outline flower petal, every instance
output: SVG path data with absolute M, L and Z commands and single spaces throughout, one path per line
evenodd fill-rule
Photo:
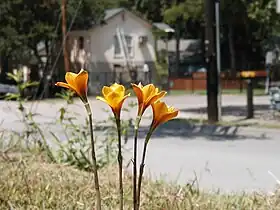
M 137 97 L 138 101 L 138 102 L 139 105 L 143 104 L 144 99 L 143 96 L 143 92 L 141 88 L 140 86 L 139 88 L 139 86 L 135 84 L 131 84 L 134 91 Z M 140 83 L 139 85 L 141 85 Z
M 166 91 L 162 91 L 160 92 L 156 95 L 152 96 L 149 100 L 146 105 L 147 107 L 159 100 L 165 96 L 167 92 Z
M 143 86 L 141 82 L 139 82 L 138 85 L 139 88 L 143 88 Z
M 152 106 L 154 118 L 154 120 L 157 120 L 162 114 L 167 113 L 165 112 L 169 110 L 168 109 L 165 103 L 163 102 L 158 101 L 158 102 L 151 104 Z
M 107 103 L 107 100 L 105 98 L 98 96 L 97 95 L 96 99 L 104 102 Z
M 152 125 L 153 129 L 154 129 L 161 124 L 166 122 L 174 118 L 178 115 L 178 110 L 176 110 L 172 107 L 169 107 L 163 102 L 158 101 L 152 104 L 153 114 L 153 120 Z
M 112 107 L 113 108 L 117 107 L 119 102 L 120 102 L 122 97 L 119 96 L 119 94 L 113 91 L 109 93 L 106 97 L 106 98 L 108 105 Z
M 83 70 L 82 69 L 78 75 L 77 75 L 75 79 L 74 79 L 77 91 L 80 96 L 86 97 L 87 95 L 87 90 L 88 76 L 88 72 Z
M 102 89 L 102 93 L 105 98 L 106 98 L 109 93 L 111 92 L 111 88 L 107 86 L 104 86 Z
M 76 92 L 75 88 L 68 84 L 63 82 L 58 82 L 54 85 L 66 88 L 71 90 L 72 91 Z
M 115 83 L 109 87 L 113 90 L 113 91 L 117 93 L 122 97 L 125 95 L 125 87 L 122 85 Z
M 155 94 L 156 89 L 154 85 L 152 84 L 147 84 L 149 85 L 145 85 L 142 89 L 143 93 L 143 98 L 145 102 L 150 96 Z
M 74 87 L 75 87 L 75 78 L 76 78 L 78 74 L 71 72 L 67 72 L 65 75 L 65 79 L 68 84 Z
M 178 115 L 178 110 L 176 110 L 176 111 L 162 115 L 161 119 L 159 120 L 161 125 L 163 123 L 164 123 L 174 118 Z
M 66 88 L 70 89 L 68 88 L 70 88 L 68 84 L 63 82 L 56 82 L 56 84 L 54 85 Z
M 119 101 L 118 106 L 117 105 L 114 109 L 112 108 L 114 112 L 117 117 L 120 117 L 121 110 L 124 102 L 126 98 L 128 98 L 130 95 L 130 93 L 126 95 Z

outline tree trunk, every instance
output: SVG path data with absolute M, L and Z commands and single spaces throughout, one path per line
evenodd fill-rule
M 9 60 L 8 56 L 7 56 L 3 53 L 1 53 L 0 61 L 1 69 L 0 78 L 0 82 L 5 83 L 7 80 L 7 73 L 9 69 L 9 64 L 8 60 Z
M 235 54 L 234 37 L 234 33 L 233 24 L 230 22 L 228 26 L 228 40 L 229 44 L 230 60 L 230 66 L 231 72 L 230 72 L 232 76 L 235 76 L 236 74 L 236 63 Z
M 178 18 L 176 25 L 175 35 L 176 43 L 176 69 L 177 75 L 179 74 L 180 60 L 180 21 Z

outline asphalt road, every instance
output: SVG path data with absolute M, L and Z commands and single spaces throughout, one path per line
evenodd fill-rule
M 276 186 L 276 182 L 268 172 L 270 171 L 280 178 L 280 169 L 279 165 L 280 155 L 280 140 L 279 142 L 280 131 L 267 129 L 224 127 L 199 126 L 195 127 L 174 121 L 175 122 L 162 127 L 154 134 L 149 145 L 148 150 L 145 175 L 153 179 L 162 179 L 183 184 L 197 177 L 199 186 L 204 189 L 214 190 L 219 189 L 223 191 L 251 191 L 257 189 L 267 191 L 272 191 Z M 66 107 L 65 102 L 61 100 L 48 100 L 39 102 L 27 102 L 27 108 L 33 107 L 33 111 L 40 114 L 35 119 L 42 124 L 46 124 L 53 121 L 58 115 L 59 108 Z M 184 118 L 192 115 L 187 110 L 206 106 L 205 96 L 168 96 L 165 100 L 168 104 L 172 105 L 181 110 L 179 117 Z M 17 123 L 18 118 L 16 109 L 17 105 L 16 102 L 10 102 L 0 101 L 0 115 L 1 129 L 11 129 L 19 131 L 24 128 L 19 121 Z M 100 120 L 106 119 L 109 116 L 101 110 L 108 107 L 101 102 L 92 98 L 91 102 L 94 118 Z M 241 107 L 246 104 L 246 100 L 245 96 L 223 96 L 223 106 L 236 106 Z M 78 123 L 84 123 L 85 111 L 78 99 L 75 105 L 69 106 L 69 110 L 75 112 L 78 119 Z M 268 97 L 255 97 L 255 105 L 268 106 Z M 123 117 L 135 116 L 136 109 L 128 113 L 123 113 Z M 145 132 L 141 131 L 139 144 L 142 145 Z M 60 133 L 59 129 L 55 126 L 47 128 L 55 132 Z M 126 152 L 125 158 L 128 162 L 132 155 Z M 150 119 L 143 120 L 144 127 L 150 123 Z M 132 139 L 129 139 L 127 147 L 132 148 Z M 149 109 L 147 116 L 152 115 Z

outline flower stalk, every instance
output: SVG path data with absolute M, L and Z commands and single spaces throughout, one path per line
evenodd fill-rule
M 117 127 L 118 137 L 118 156 L 117 156 L 119 167 L 119 188 L 120 210 L 123 210 L 123 160 L 122 153 L 121 132 L 121 122 L 120 118 L 122 106 L 125 100 L 130 94 L 125 95 L 125 87 L 122 85 L 115 83 L 110 86 L 104 86 L 102 89 L 102 95 L 104 96 L 97 96 L 96 98 L 104 102 L 108 105 L 110 106 L 115 118 Z
M 115 115 L 116 122 L 118 135 L 118 158 L 117 156 L 119 167 L 119 200 L 120 210 L 123 210 L 123 172 L 123 161 L 122 152 L 121 135 L 121 121 L 119 117 Z
M 141 119 L 141 115 L 138 115 L 136 119 L 134 130 L 134 135 L 133 152 L 133 202 L 134 210 L 138 209 L 137 208 L 138 203 L 137 198 L 137 154 L 138 144 L 137 146 L 138 140 L 138 132 Z
M 145 164 L 145 160 L 147 151 L 147 147 L 150 139 L 154 130 L 151 125 L 148 133 L 147 134 L 145 139 L 144 146 L 142 154 L 142 159 L 140 164 L 139 171 L 138 183 L 137 188 L 138 188 L 137 195 L 137 210 L 141 209 L 140 208 L 140 202 L 141 188 L 143 176 Z
M 98 173 L 97 162 L 95 150 L 95 145 L 93 133 L 93 127 L 92 112 L 89 103 L 85 103 L 85 108 L 86 108 L 89 121 L 90 129 L 91 144 L 92 148 L 91 153 L 93 164 L 94 181 L 96 193 L 96 208 L 97 210 L 101 210 L 101 195 L 99 185 L 99 180 Z

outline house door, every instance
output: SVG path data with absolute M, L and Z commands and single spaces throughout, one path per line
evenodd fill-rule
M 70 57 L 71 62 L 73 71 L 78 72 L 82 69 L 86 69 L 89 68 L 90 60 L 90 45 L 91 45 L 89 36 L 74 36 L 76 37 L 72 37 L 69 39 Z
M 122 75 L 124 71 L 124 69 L 121 65 L 117 64 L 114 64 L 114 68 L 113 66 L 114 70 L 113 69 L 114 73 L 114 81 L 117 83 L 121 83 L 119 84 L 123 83 L 123 75 Z

